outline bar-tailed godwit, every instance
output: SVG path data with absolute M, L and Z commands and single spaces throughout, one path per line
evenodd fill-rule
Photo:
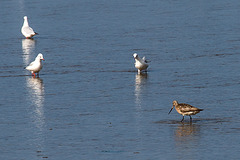
M 175 107 L 176 111 L 183 116 L 182 120 L 180 121 L 183 122 L 185 114 L 186 115 L 190 117 L 190 121 L 192 121 L 192 119 L 191 115 L 194 115 L 200 112 L 201 111 L 203 111 L 203 109 L 200 109 L 195 107 L 188 104 L 182 103 L 179 104 L 178 101 L 174 100 L 173 103 L 173 105 L 171 109 L 168 114 L 170 114 L 173 108 Z

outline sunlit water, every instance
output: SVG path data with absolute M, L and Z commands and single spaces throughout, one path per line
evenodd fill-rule
M 0 108 L 0 159 L 16 160 L 41 159 L 141 159 L 239 159 L 240 124 L 239 107 L 240 102 L 239 91 L 239 83 L 240 21 L 240 1 L 235 0 L 225 1 L 157 1 L 90 1 L 80 0 L 56 1 L 16 0 L 16 1 L 0 1 L 0 31 L 1 35 L 0 52 L 1 57 L 0 70 Z M 182 116 L 175 111 L 168 115 L 173 100 L 190 104 L 205 110 L 193 117 L 193 123 L 188 122 L 190 117 L 186 117 L 184 123 L 180 123 Z M 38 53 L 42 53 L 44 57 L 43 68 L 40 74 L 40 78 L 32 78 L 30 72 L 24 69 L 35 58 Z M 148 72 L 138 75 L 134 65 L 133 52 L 151 60 Z M 29 19 L 29 24 L 39 34 L 32 40 L 25 39 L 20 32 L 25 14 Z

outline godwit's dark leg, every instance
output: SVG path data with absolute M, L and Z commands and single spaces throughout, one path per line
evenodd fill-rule
M 190 114 L 189 116 L 190 118 L 190 122 L 192 122 L 192 118 Z
M 184 115 L 181 121 L 182 123 L 184 119 L 184 118 Z

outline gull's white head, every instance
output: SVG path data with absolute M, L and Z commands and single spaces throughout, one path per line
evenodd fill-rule
M 138 56 L 137 53 L 134 53 L 133 56 L 135 58 L 139 57 Z
M 44 60 L 43 56 L 40 52 L 36 58 L 37 59 Z
M 24 20 L 27 20 L 27 16 L 24 16 Z

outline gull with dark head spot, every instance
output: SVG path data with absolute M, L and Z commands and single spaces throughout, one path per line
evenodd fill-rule
M 144 56 L 142 59 L 137 55 L 139 54 L 135 53 L 134 52 L 133 56 L 135 60 L 135 66 L 138 70 L 139 75 L 141 72 L 142 71 L 146 71 L 149 65 L 147 64 L 148 62 L 145 58 Z
M 182 103 L 179 104 L 178 101 L 174 100 L 173 103 L 173 105 L 171 109 L 168 114 L 170 114 L 173 108 L 175 107 L 176 111 L 180 114 L 184 116 L 183 117 L 181 121 L 182 123 L 184 119 L 185 114 L 186 115 L 190 117 L 190 121 L 192 121 L 192 119 L 191 115 L 194 115 L 200 112 L 201 111 L 203 111 L 203 109 L 200 109 L 192 106 L 188 104 Z

